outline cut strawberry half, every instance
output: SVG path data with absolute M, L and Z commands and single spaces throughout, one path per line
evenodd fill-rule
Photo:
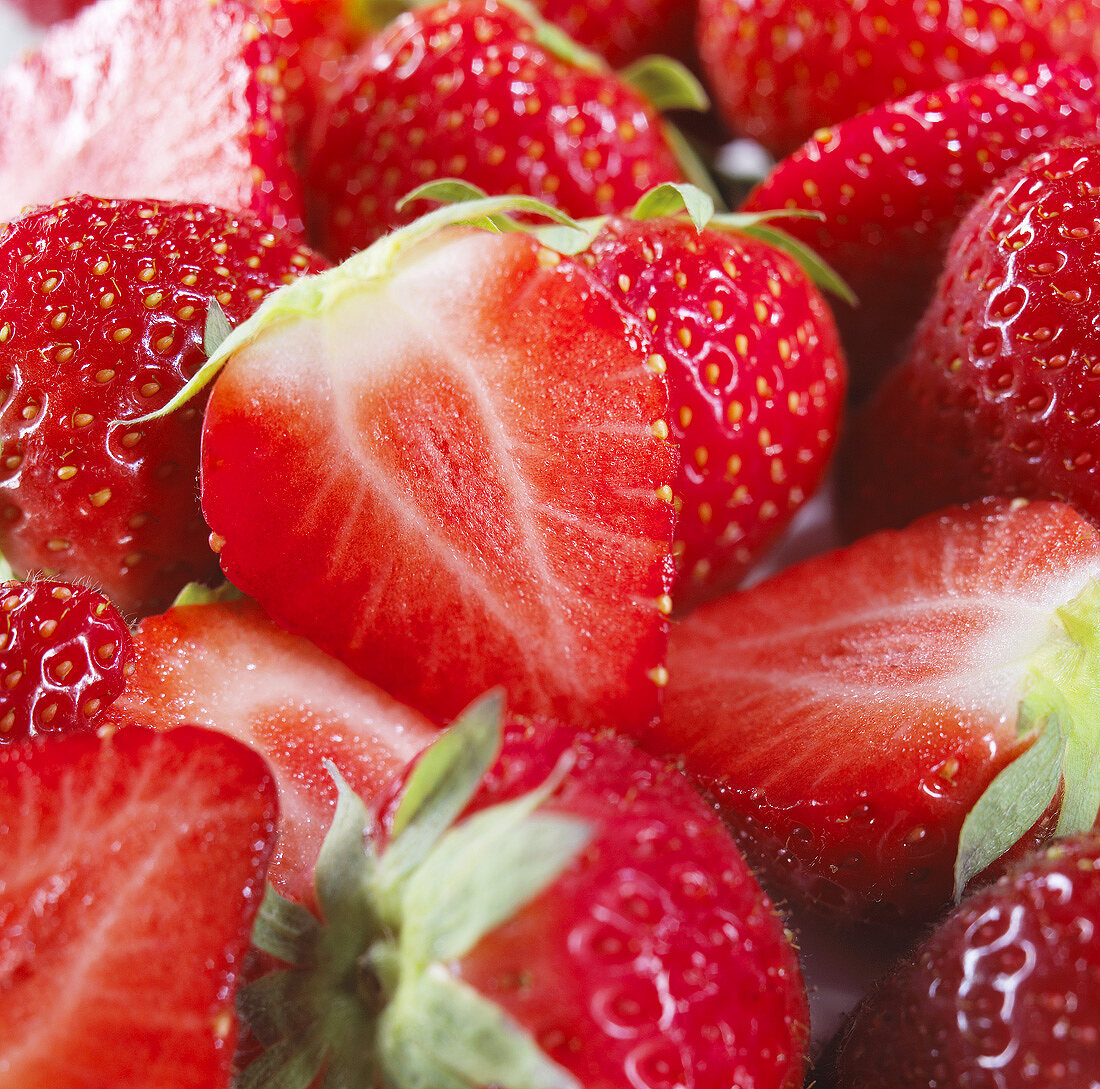
M 1061 784 L 1065 787 L 1057 825 L 1066 832 L 1092 826 L 1100 803 L 1100 780 L 1093 769 L 1100 740 L 1100 711 L 1092 679 L 1098 666 L 1100 534 L 1064 504 L 988 502 L 923 519 L 903 532 L 884 533 L 790 569 L 751 590 L 701 609 L 672 631 L 664 725 L 653 734 L 664 751 L 683 753 L 686 766 L 716 794 L 757 862 L 797 898 L 842 915 L 880 919 L 923 919 L 943 908 L 952 893 L 1010 849 L 1049 811 Z
M 234 990 L 260 894 L 276 816 L 275 788 L 260 758 L 235 741 L 204 730 L 187 728 L 165 733 L 127 729 L 105 739 L 89 733 L 49 738 L 0 752 L 0 1018 L 0 1085 L 5 1089 L 95 1089 L 143 1085 L 166 1089 L 206 1089 L 227 1083 L 236 1030 Z
M 371 798 L 418 752 L 435 738 L 437 731 L 419 715 L 361 679 L 305 639 L 288 634 L 273 623 L 253 601 L 245 600 L 177 605 L 162 616 L 147 618 L 136 629 L 134 666 L 125 691 L 108 716 L 111 723 L 130 723 L 165 729 L 188 723 L 209 726 L 244 742 L 264 756 L 276 777 L 280 798 L 279 837 L 267 876 L 282 894 L 298 900 L 311 897 L 315 860 L 336 803 L 336 789 L 323 764 L 328 759 L 361 795 Z M 210 596 L 189 590 L 188 598 Z
M 11 220 L 24 206 L 44 204 L 82 191 L 116 197 L 167 199 L 214 204 L 227 209 L 252 211 L 277 227 L 301 228 L 299 185 L 288 162 L 287 134 L 280 103 L 274 41 L 258 13 L 244 0 L 104 0 L 49 32 L 38 50 L 0 75 L 0 220 Z
M 278 293 L 223 345 L 199 380 L 230 359 L 211 396 L 203 434 L 202 503 L 226 575 L 288 629 L 306 635 L 360 674 L 441 722 L 489 687 L 505 685 L 518 711 L 641 730 L 655 715 L 664 674 L 676 453 L 667 440 L 667 394 L 661 379 L 645 366 L 645 332 L 583 267 L 523 234 L 494 234 L 472 228 L 444 229 L 452 221 L 516 206 L 506 200 L 442 209 L 333 270 Z M 538 203 L 516 198 L 522 211 Z

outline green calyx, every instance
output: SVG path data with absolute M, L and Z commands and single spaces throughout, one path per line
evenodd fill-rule
M 448 966 L 552 884 L 589 844 L 591 828 L 570 816 L 540 810 L 570 769 L 564 763 L 535 791 L 457 822 L 500 752 L 502 708 L 500 696 L 492 694 L 475 704 L 426 752 L 410 776 L 395 813 L 389 845 L 380 853 L 365 835 L 369 820 L 365 806 L 330 765 L 339 793 L 336 815 L 317 862 L 316 895 L 323 921 L 269 889 L 254 928 L 253 944 L 290 965 L 242 989 L 239 1010 L 265 1051 L 239 1078 L 235 1089 L 305 1089 L 321 1074 L 325 1089 L 360 1089 L 381 1084 L 391 1089 L 580 1089 L 574 1078 L 545 1055 L 528 1032 L 501 1009 L 456 977 Z
M 1029 748 L 995 778 L 964 821 L 955 868 L 955 896 L 961 897 L 969 881 L 1017 843 L 1051 805 L 1061 785 L 1063 792 L 1056 833 L 1059 838 L 1092 829 L 1100 812 L 1100 581 L 1092 578 L 1076 598 L 1056 611 L 1057 622 L 1051 636 L 1032 660 L 1025 696 L 1020 705 L 1017 728 L 1020 737 L 1035 736 Z
M 188 583 L 177 595 L 173 602 L 173 607 L 182 606 L 203 605 L 236 601 L 243 598 L 244 594 L 229 582 L 225 581 L 215 587 L 209 587 L 197 582 Z
M 230 329 L 223 313 L 212 298 L 205 327 L 204 346 L 208 355 L 207 362 L 167 404 L 155 412 L 125 422 L 133 427 L 174 413 L 214 380 L 233 354 L 245 348 L 269 328 L 286 321 L 319 316 L 334 307 L 343 298 L 387 280 L 395 262 L 409 248 L 453 226 L 468 225 L 499 233 L 509 212 L 519 212 L 543 217 L 571 229 L 578 226 L 568 215 L 531 196 L 511 195 L 473 200 L 442 207 L 389 234 L 335 268 L 298 279 L 268 295 L 253 315 L 234 329 Z M 404 204 L 420 193 L 419 189 L 405 198 Z

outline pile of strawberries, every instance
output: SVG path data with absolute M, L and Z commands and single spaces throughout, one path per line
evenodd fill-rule
M 1098 1089 L 1100 1066 L 1100 365 L 1100 8 L 1081 0 L 538 0 L 97 0 L 19 1 L 47 30 L 37 51 L 0 74 L 0 546 L 9 569 L 0 603 L 0 1089 L 866 1089 Z M 793 919 L 816 917 L 861 979 L 861 946 L 887 945 L 899 959 L 831 1039 L 811 1016 Z M 849 543 L 782 569 L 774 546 L 815 493 Z M 725 131 L 762 144 L 778 163 L 744 193 L 710 165 Z

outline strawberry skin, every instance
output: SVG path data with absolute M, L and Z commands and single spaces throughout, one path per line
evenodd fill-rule
M 832 453 L 844 401 L 846 369 L 836 330 L 824 301 L 792 258 L 753 238 L 710 228 L 699 233 L 686 219 L 640 220 L 611 219 L 597 236 L 584 259 L 630 311 L 649 324 L 653 340 L 651 363 L 658 360 L 670 387 L 670 434 L 681 450 L 681 466 L 675 487 L 678 503 L 677 536 L 678 605 L 685 607 L 736 583 L 784 529 L 791 516 L 818 487 Z
M 64 19 L 70 18 L 87 6 L 90 0 L 9 0 L 10 3 L 23 12 L 29 18 L 43 26 Z
M 126 612 L 140 614 L 162 610 L 187 581 L 216 579 L 218 562 L 209 548 L 196 493 L 202 400 L 172 416 L 134 426 L 125 423 L 165 404 L 204 362 L 204 325 L 211 298 L 216 298 L 231 322 L 245 320 L 267 293 L 299 275 L 325 265 L 291 238 L 251 218 L 210 207 L 77 197 L 22 215 L 0 234 L 0 337 L 4 350 L 0 374 L 0 549 L 17 570 L 53 570 L 68 579 L 90 577 Z
M 543 810 L 585 820 L 595 832 L 582 857 L 540 896 L 484 939 L 455 968 L 455 972 L 531 1032 L 546 1053 L 587 1087 L 684 1085 L 726 1087 L 733 1069 L 747 1086 L 793 1089 L 802 1085 L 808 1013 L 798 964 L 782 924 L 712 809 L 703 803 L 680 773 L 611 735 L 591 736 L 548 723 L 513 723 L 506 728 L 502 753 L 466 813 L 470 815 L 539 787 L 564 758 L 572 762 L 569 773 Z
M 296 900 L 311 899 L 314 863 L 326 828 L 330 825 L 337 792 L 322 762 L 331 759 L 352 788 L 371 798 L 417 753 L 435 738 L 437 731 L 421 717 L 360 678 L 312 644 L 277 627 L 253 601 L 243 601 L 176 606 L 161 616 L 147 618 L 136 628 L 134 664 L 125 691 L 106 716 L 112 724 L 137 724 L 165 730 L 189 723 L 209 727 L 243 742 L 266 758 L 278 785 L 280 800 L 279 834 L 267 877 L 282 894 Z
M 0 828 L 10 833 L 0 836 L 0 1014 L 6 1028 L 0 1045 L 0 1085 L 5 1089 L 98 1089 L 138 1084 L 177 1089 L 206 1089 L 227 1083 L 236 1029 L 232 995 L 262 890 L 262 877 L 274 833 L 276 790 L 260 758 L 233 740 L 200 729 L 186 728 L 165 733 L 126 729 L 104 739 L 85 732 L 0 751 Z
M 1037 1085 L 1093 1089 L 1100 1069 L 1100 1035 L 1097 1031 L 1097 1011 L 1100 1007 L 1100 949 L 1093 935 L 1100 926 L 1100 835 L 1090 834 L 1060 842 L 1039 856 L 1026 859 L 992 887 L 967 900 L 885 979 L 862 1005 L 841 1037 L 838 1072 L 820 1084 L 836 1089 L 924 1089 L 941 1086 L 965 1086 L 969 1089 L 1020 1089 Z
M 0 221 L 13 219 L 25 206 L 43 204 L 77 193 L 208 203 L 235 210 L 249 210 L 278 228 L 301 228 L 301 188 L 288 161 L 288 140 L 277 79 L 276 46 L 259 13 L 245 0 L 104 0 L 49 31 L 38 50 L 2 72 L 0 80 Z
M 667 393 L 660 379 L 644 367 L 644 332 L 581 265 L 542 247 L 531 236 L 457 228 L 415 241 L 416 223 L 333 271 L 286 289 L 234 336 L 237 345 L 208 402 L 202 449 L 202 503 L 226 576 L 288 630 L 305 635 L 365 677 L 437 722 L 446 722 L 482 691 L 504 684 L 518 710 L 637 730 L 654 718 L 663 670 L 671 577 L 672 489 L 677 454 L 667 439 Z
M 1100 253 L 1095 234 L 1095 213 L 1100 184 L 1100 144 L 1073 143 L 1041 153 L 1000 181 L 970 213 L 952 239 L 945 271 L 906 358 L 853 423 L 843 459 L 840 499 L 846 527 L 855 535 L 886 525 L 898 525 L 939 506 L 991 494 L 1057 498 L 1071 503 L 1094 519 L 1100 518 L 1100 447 L 1096 435 L 1095 283 L 1100 271 Z
M 683 754 L 685 767 L 718 799 L 750 856 L 790 895 L 822 912 L 889 923 L 901 918 L 923 922 L 948 903 L 963 821 L 998 772 L 1032 743 L 1016 733 L 1034 657 L 1061 628 L 1055 611 L 1076 598 L 1100 571 L 1100 536 L 1081 516 L 1061 504 L 989 502 L 928 517 L 903 531 L 880 534 L 791 568 L 753 589 L 703 607 L 672 630 L 664 722 L 651 736 L 661 751 Z
M 867 394 L 891 365 L 899 361 L 908 340 L 932 296 L 950 238 L 962 218 L 998 178 L 1033 153 L 1065 137 L 1094 134 L 1098 129 L 1097 88 L 1094 78 L 1071 64 L 1040 65 L 1002 75 L 988 75 L 895 101 L 821 131 L 775 169 L 749 196 L 744 211 L 801 208 L 821 213 L 823 220 L 791 219 L 783 227 L 826 259 L 860 298 L 858 308 L 840 304 L 838 318 L 858 395 Z
M 535 29 L 511 8 L 494 0 L 454 0 L 400 16 L 351 61 L 314 148 L 307 181 L 319 248 L 336 260 L 362 248 L 396 225 L 409 222 L 416 212 L 398 212 L 396 203 L 414 187 L 438 177 L 457 176 L 491 193 L 528 193 L 579 217 L 614 213 L 633 204 L 651 186 L 683 177 L 678 162 L 662 136 L 659 116 L 639 94 L 601 66 L 561 59 L 541 44 Z
M 965 4 L 896 0 L 700 0 L 697 36 L 701 60 L 719 110 L 732 129 L 761 142 L 778 158 L 791 153 L 819 128 L 836 124 L 883 103 L 988 73 L 1005 73 L 1037 61 L 1100 59 L 1100 8 L 1080 0 L 970 0 Z
M 798 1089 L 803 1083 L 808 1012 L 797 958 L 781 922 L 711 807 L 701 800 L 681 773 L 611 733 L 591 734 L 545 720 L 501 722 L 499 695 L 482 699 L 416 761 L 379 807 L 376 821 L 345 786 L 318 870 L 317 894 L 322 922 L 296 905 L 265 901 L 257 940 L 291 966 L 242 991 L 241 1010 L 268 1052 L 244 1073 L 241 1085 L 262 1085 L 284 1071 L 295 1070 L 294 1082 L 392 1086 L 397 1089 L 436 1084 L 508 1089 L 523 1086 L 599 1089 L 729 1088 L 734 1070 L 739 1084 L 757 1089 Z M 282 917 L 284 941 L 268 927 Z
M 61 733 L 81 729 L 96 729 L 125 687 L 127 674 L 132 670 L 133 644 L 128 625 L 107 599 L 88 587 L 43 580 L 24 582 L 9 581 L 0 584 L 0 740 L 0 747 L 45 733 Z
M 600 54 L 616 69 L 648 55 L 661 54 L 687 59 L 693 51 L 694 5 L 678 0 L 591 0 L 583 5 L 570 0 L 536 0 L 536 6 L 547 19 L 561 27 L 576 41 Z

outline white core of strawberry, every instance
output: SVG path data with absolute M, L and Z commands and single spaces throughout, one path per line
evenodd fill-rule
M 563 765 L 536 791 L 459 820 L 500 751 L 503 724 L 501 698 L 493 693 L 473 706 L 426 752 L 409 777 L 392 823 L 392 839 L 381 853 L 363 833 L 370 821 L 363 803 L 334 772 L 341 798 L 316 870 L 316 891 L 324 922 L 269 890 L 255 927 L 254 944 L 295 967 L 265 976 L 241 992 L 239 1007 L 265 1051 L 239 1078 L 236 1089 L 304 1089 L 323 1071 L 326 1085 L 385 1085 L 401 1089 L 467 1089 L 491 1084 L 506 1089 L 580 1089 L 573 1076 L 545 1056 L 527 1030 L 454 975 L 449 965 L 555 881 L 586 847 L 592 831 L 582 820 L 540 809 L 570 769 Z
M 978 656 L 990 662 L 1003 661 L 1004 693 L 1019 692 L 1017 727 L 1020 736 L 1035 735 L 1032 746 L 999 774 L 969 814 L 962 829 L 955 871 L 956 896 L 961 896 L 969 881 L 1018 842 L 1050 806 L 1060 786 L 1063 792 L 1056 833 L 1063 837 L 1093 828 L 1100 813 L 1100 582 L 1094 573 L 1077 573 L 1070 579 L 1045 588 L 1034 603 L 1035 614 L 1019 616 L 1016 623 L 995 628 L 984 640 Z M 976 690 L 959 694 L 981 698 L 998 672 L 995 668 L 975 675 Z

